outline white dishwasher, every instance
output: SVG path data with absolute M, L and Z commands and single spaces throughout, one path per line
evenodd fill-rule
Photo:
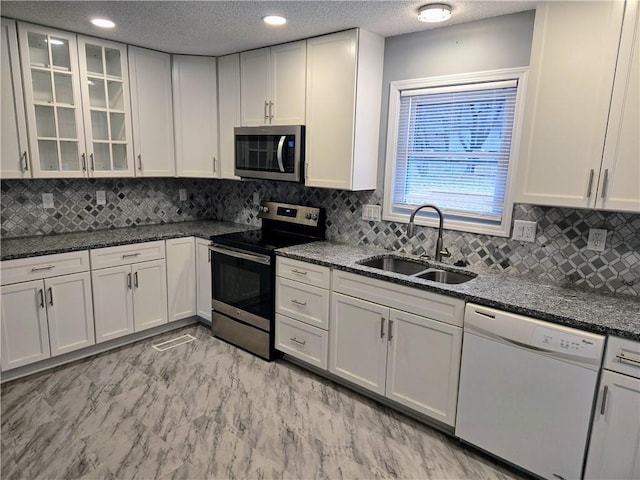
M 555 480 L 579 479 L 582 475 L 586 447 L 604 344 L 604 336 L 589 333 L 482 306 L 466 304 L 459 393 L 455 433 L 459 438 L 507 461 L 542 477 Z

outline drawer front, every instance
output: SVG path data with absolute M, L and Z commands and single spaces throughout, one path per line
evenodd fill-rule
M 62 275 L 77 273 L 88 271 L 90 267 L 89 260 L 89 254 L 87 250 L 25 258 L 0 262 L 1 280 L 2 285 L 10 284 L 52 277 Z
M 276 277 L 276 312 L 290 317 L 319 328 L 326 330 L 328 329 L 329 304 L 329 290 L 324 289 L 279 277 Z
M 327 369 L 328 363 L 328 332 L 276 313 L 276 325 L 275 348 L 280 351 L 323 369 Z
M 336 292 L 384 305 L 400 310 L 461 327 L 463 323 L 464 308 L 465 304 L 463 300 L 418 289 L 338 270 L 334 270 L 332 276 L 332 290 Z
M 126 265 L 141 262 L 165 258 L 165 241 L 154 241 L 119 246 L 94 249 L 90 250 L 91 266 L 93 270 L 116 266 Z
M 277 257 L 277 265 L 276 274 L 281 277 L 305 283 L 311 285 L 326 289 L 330 289 L 330 268 L 323 266 L 282 257 Z
M 610 336 L 608 337 L 603 368 L 638 378 L 640 378 L 640 342 L 618 337 Z

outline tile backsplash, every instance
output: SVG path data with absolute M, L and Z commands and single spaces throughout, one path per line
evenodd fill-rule
M 272 200 L 321 206 L 327 210 L 327 239 L 350 243 L 369 244 L 414 254 L 433 253 L 437 233 L 435 228 L 417 227 L 415 236 L 409 240 L 406 235 L 406 225 L 393 222 L 370 222 L 361 220 L 362 204 L 382 204 L 382 191 L 351 192 L 311 188 L 295 184 L 267 181 L 241 181 L 161 178 L 153 179 L 4 180 L 1 184 L 1 236 L 14 237 L 159 223 L 212 218 L 259 226 L 252 195 L 257 191 L 261 200 Z M 640 295 L 640 215 L 517 204 L 514 213 L 514 220 L 529 220 L 537 222 L 536 242 L 528 243 L 498 237 L 445 230 L 444 243 L 453 255 L 448 261 L 466 260 L 471 266 L 496 269 L 513 274 L 525 274 L 556 283 L 571 283 L 636 296 Z M 605 252 L 586 251 L 588 228 L 605 228 L 608 232 Z M 45 192 L 54 194 L 54 209 L 42 209 L 42 196 Z M 107 205 L 96 206 L 96 190 L 106 190 Z M 187 189 L 187 201 L 179 201 L 180 188 Z

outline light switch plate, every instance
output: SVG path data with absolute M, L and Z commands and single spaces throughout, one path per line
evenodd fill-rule
M 364 204 L 362 210 L 362 219 L 368 221 L 381 221 L 381 207 L 378 205 L 372 205 Z
M 591 228 L 589 231 L 587 247 L 588 250 L 597 251 L 601 252 L 605 250 L 606 243 L 607 229 L 599 229 Z
M 182 201 L 186 201 L 187 197 L 187 194 L 186 189 L 182 188 L 180 189 L 179 190 L 179 200 Z
M 105 191 L 96 191 L 96 201 L 97 205 L 105 205 L 106 203 L 106 195 Z
M 534 242 L 536 233 L 537 226 L 536 222 L 529 221 L 515 220 L 514 222 L 514 226 L 512 235 L 511 239 L 527 242 Z
M 54 203 L 53 194 L 51 193 L 44 193 L 42 194 L 43 208 L 48 209 L 54 208 Z

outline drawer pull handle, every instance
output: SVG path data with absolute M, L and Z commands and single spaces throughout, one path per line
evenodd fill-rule
M 475 310 L 475 313 L 479 315 L 483 316 L 493 319 L 497 318 L 494 316 L 496 315 L 489 314 L 481 311 Z
M 50 270 L 54 268 L 56 266 L 54 265 L 47 265 L 49 266 L 41 267 L 34 267 L 30 270 L 33 272 L 46 270 Z
M 52 307 L 54 305 L 53 300 L 52 286 L 48 288 L 49 298 L 49 303 Z
M 291 299 L 290 302 L 300 306 L 305 306 L 308 304 L 305 302 L 301 302 L 296 299 Z
M 136 252 L 136 253 L 127 254 L 123 254 L 122 257 L 123 259 L 132 257 L 136 257 L 140 255 L 140 252 Z
M 44 300 L 43 289 L 39 289 L 38 294 L 39 292 L 40 300 L 40 304 L 41 308 L 43 308 L 45 307 Z
M 608 394 L 608 387 L 606 384 L 604 387 L 603 394 L 602 403 L 600 411 L 600 414 L 603 415 L 605 414 L 606 403 Z
M 294 273 L 301 275 L 307 275 L 308 272 L 295 269 L 290 270 Z
M 615 356 L 618 360 L 619 358 L 619 362 L 629 362 L 635 364 L 640 365 L 640 360 L 628 357 L 623 353 L 620 354 Z
M 294 337 L 293 336 L 290 340 L 295 343 L 303 346 L 306 345 L 306 341 L 301 341 Z

